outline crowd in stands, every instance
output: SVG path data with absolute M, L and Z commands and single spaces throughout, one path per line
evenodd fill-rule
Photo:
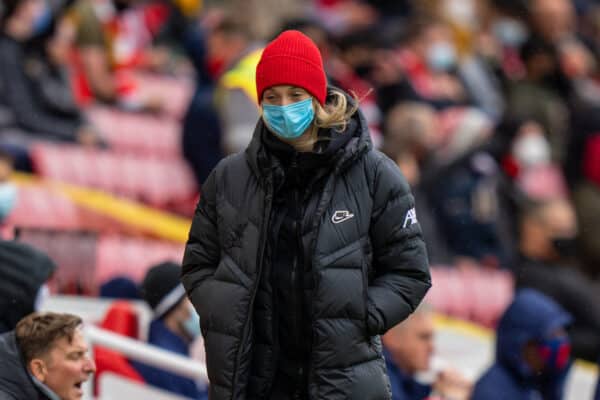
M 0 7 L 0 221 L 12 228 L 48 228 L 25 195 L 39 192 L 13 183 L 13 170 L 105 191 L 159 209 L 190 217 L 207 175 L 224 156 L 244 150 L 258 118 L 254 73 L 263 45 L 283 29 L 300 29 L 319 46 L 330 84 L 355 95 L 372 132 L 372 143 L 398 164 L 415 194 L 417 216 L 424 232 L 433 273 L 432 306 L 438 310 L 454 310 L 443 291 L 452 287 L 449 271 L 462 278 L 500 276 L 513 284 L 518 294 L 512 301 L 512 288 L 490 310 L 456 312 L 498 330 L 497 362 L 474 386 L 452 371 L 444 371 L 433 384 L 425 387 L 412 378 L 427 367 L 433 351 L 429 305 L 384 337 L 395 399 L 423 399 L 431 395 L 481 399 L 524 399 L 537 389 L 545 399 L 559 399 L 569 362 L 558 358 L 557 351 L 596 363 L 600 358 L 600 2 L 595 0 L 203 0 L 3 0 Z M 70 245 L 65 262 L 92 263 L 102 281 L 50 287 L 55 290 L 145 300 L 157 318 L 150 324 L 149 342 L 186 356 L 198 332 L 190 329 L 194 315 L 175 276 L 178 265 L 158 264 L 183 249 L 180 243 L 156 240 L 156 235 L 130 229 L 87 211 L 73 211 L 48 223 L 53 235 L 66 228 L 91 242 L 116 244 L 137 241 L 140 267 L 130 274 L 114 255 L 105 262 L 88 261 L 99 243 L 80 251 Z M 5 238 L 0 244 L 0 332 L 12 331 L 48 292 L 47 281 L 66 267 L 22 243 Z M 127 376 L 195 398 L 203 398 L 205 387 L 126 360 Z M 59 213 L 44 199 L 39 214 L 43 216 Z M 120 273 L 136 280 L 109 280 Z M 151 246 L 163 246 L 161 252 L 150 256 Z M 493 397 L 499 387 L 506 390 L 505 396 Z M 528 379 L 538 373 L 551 381 Z M 472 301 L 457 295 L 459 304 Z M 481 302 L 492 295 L 481 293 Z

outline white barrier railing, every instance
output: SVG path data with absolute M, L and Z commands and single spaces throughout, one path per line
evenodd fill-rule
M 101 329 L 88 323 L 85 327 L 85 336 L 92 352 L 93 346 L 102 346 L 120 353 L 128 358 L 172 373 L 178 375 L 198 381 L 208 382 L 208 378 L 205 364 L 192 360 L 188 358 L 133 339 L 122 336 L 106 330 Z M 89 381 L 85 388 L 86 392 L 86 399 L 93 399 L 92 386 Z

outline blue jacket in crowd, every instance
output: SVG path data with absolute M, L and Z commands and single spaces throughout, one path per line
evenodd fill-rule
M 564 327 L 570 323 L 571 316 L 552 300 L 533 289 L 524 289 L 517 292 L 514 300 L 502 317 L 497 329 L 496 361 L 493 365 L 480 379 L 476 384 L 472 396 L 472 400 L 531 400 L 535 399 L 552 400 L 558 400 L 562 398 L 567 369 L 559 376 L 540 378 L 535 378 L 534 374 L 522 359 L 521 353 L 524 346 L 528 341 L 540 339 L 558 328 Z
M 142 376 L 147 383 L 162 389 L 194 399 L 208 399 L 208 395 L 206 391 L 201 391 L 193 380 L 176 375 L 169 372 L 146 365 L 135 361 L 131 361 L 132 365 Z M 148 343 L 161 348 L 184 356 L 189 357 L 189 351 L 188 344 L 180 337 L 168 329 L 161 318 L 153 321 L 150 326 L 149 332 Z
M 390 380 L 392 395 L 392 400 L 424 400 L 429 396 L 432 390 L 431 386 L 422 384 L 418 382 L 411 376 L 404 373 L 399 367 L 394 364 L 390 353 L 386 350 L 384 350 L 384 354 L 389 378 Z

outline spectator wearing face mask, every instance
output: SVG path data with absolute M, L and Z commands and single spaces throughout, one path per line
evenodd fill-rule
M 567 101 L 571 93 L 571 82 L 562 72 L 559 65 L 558 55 L 554 46 L 537 37 L 530 37 L 520 50 L 521 58 L 525 68 L 525 76 L 509 85 L 507 96 L 507 113 L 513 115 L 524 120 L 535 120 L 541 125 L 550 143 L 552 152 L 552 160 L 561 161 L 565 158 L 565 150 L 568 128 L 569 111 Z
M 45 254 L 25 244 L 13 241 L 0 241 L 0 334 L 15 329 L 17 322 L 27 315 L 39 309 L 49 293 L 46 283 L 56 268 L 54 262 Z
M 568 334 L 565 330 L 571 320 L 570 315 L 551 299 L 533 289 L 525 289 L 517 292 L 513 301 L 501 318 L 497 330 L 496 361 L 483 375 L 476 384 L 471 399 L 476 400 L 527 400 L 531 399 L 554 400 L 562 399 L 565 379 L 570 365 L 570 343 Z
M 403 48 L 399 54 L 399 62 L 419 100 L 425 101 L 437 108 L 443 108 L 465 104 L 469 100 L 463 83 L 456 74 L 456 69 L 459 62 L 456 48 L 452 39 L 452 30 L 442 20 L 422 18 L 415 19 L 409 27 Z
M 3 14 L 0 21 L 0 103 L 12 116 L 12 122 L 7 122 L 7 127 L 0 137 L 3 142 L 12 143 L 16 146 L 26 147 L 32 138 L 65 142 L 78 142 L 88 144 L 90 140 L 89 128 L 79 120 L 57 115 L 46 109 L 32 88 L 33 82 L 26 73 L 27 59 L 27 43 L 39 33 L 40 25 L 45 29 L 48 16 L 47 4 L 41 0 L 6 0 Z
M 82 330 L 82 319 L 74 315 L 51 313 L 32 313 L 18 322 L 14 331 L 0 335 L 0 398 L 7 400 L 74 400 L 83 398 L 82 384 L 96 371 L 94 361 L 89 357 L 88 348 Z
M 577 226 L 574 210 L 567 200 L 557 199 L 530 205 L 523 211 L 520 223 L 519 249 L 521 256 L 515 275 L 517 287 L 536 289 L 548 296 L 567 310 L 574 317 L 571 332 L 574 356 L 594 361 L 600 353 L 600 288 L 572 265 L 577 254 L 576 242 Z
M 150 325 L 148 336 L 148 343 L 166 350 L 188 357 L 190 343 L 200 335 L 200 321 L 190 302 L 186 298 L 184 289 L 179 280 L 180 266 L 171 262 L 164 262 L 149 269 L 143 281 L 141 291 L 142 296 L 154 313 L 154 318 Z M 193 380 L 175 375 L 169 372 L 134 361 L 130 362 L 148 384 L 194 399 L 204 399 L 206 395 Z

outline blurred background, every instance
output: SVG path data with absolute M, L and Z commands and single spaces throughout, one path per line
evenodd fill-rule
M 129 298 L 126 312 L 137 324 L 126 333 L 107 322 L 102 327 L 144 342 L 151 314 L 137 292 L 149 268 L 164 261 L 180 262 L 191 219 L 206 176 L 221 158 L 248 145 L 258 114 L 253 73 L 263 45 L 285 29 L 298 29 L 311 37 L 320 48 L 330 83 L 358 96 L 375 145 L 397 163 L 412 186 L 432 265 L 433 286 L 426 300 L 435 312 L 436 346 L 434 364 L 452 364 L 472 381 L 494 360 L 492 332 L 518 287 L 537 288 L 574 316 L 569 331 L 576 363 L 568 382 L 568 399 L 588 399 L 594 390 L 600 349 L 600 0 L 18 0 L 3 0 L 0 12 L 0 216 L 3 241 L 24 243 L 48 255 L 55 265 L 47 283 L 50 292 L 41 308 L 76 311 L 93 323 L 102 324 L 118 298 Z M 0 249 L 1 269 L 24 265 L 35 268 L 29 256 L 13 257 L 9 250 Z M 9 309 L 16 299 L 3 295 L 2 313 Z

